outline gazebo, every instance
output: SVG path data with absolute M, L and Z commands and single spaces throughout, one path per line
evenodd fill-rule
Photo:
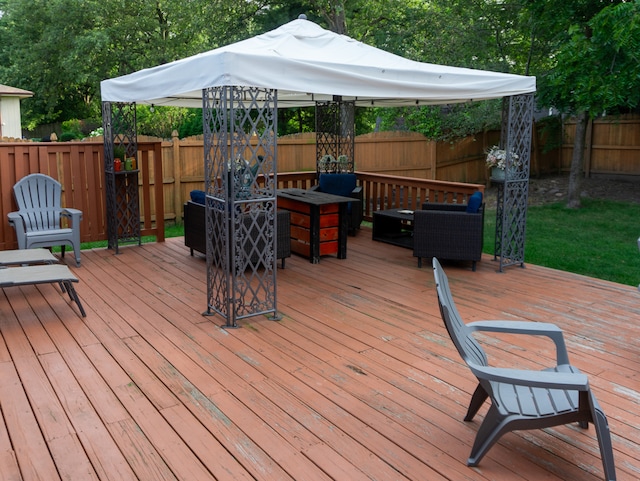
M 504 98 L 504 108 L 501 147 L 508 153 L 506 175 L 499 198 L 497 248 L 501 268 L 511 264 L 524 264 L 524 229 L 528 188 L 531 132 L 535 78 L 501 73 L 428 64 L 409 60 L 326 30 L 302 17 L 267 33 L 197 55 L 101 82 L 105 144 L 105 172 L 108 185 L 107 202 L 110 247 L 118 248 L 118 242 L 139 240 L 136 170 L 115 171 L 114 151 L 123 147 L 127 157 L 136 157 L 135 104 L 196 107 L 203 109 L 207 245 L 208 314 L 217 313 L 224 317 L 228 327 L 236 327 L 238 319 L 259 314 L 271 314 L 277 319 L 275 239 L 277 168 L 277 108 L 313 106 L 321 110 L 338 112 L 336 125 L 323 139 L 324 145 L 317 148 L 318 155 L 347 144 L 340 139 L 354 135 L 348 115 L 339 114 L 357 106 L 411 106 L 468 102 Z M 257 231 L 262 232 L 258 240 L 247 234 Z

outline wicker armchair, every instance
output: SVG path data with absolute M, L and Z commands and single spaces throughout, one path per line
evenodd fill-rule
M 205 205 L 198 203 L 189 201 L 184 204 L 184 217 L 185 245 L 190 248 L 191 255 L 196 251 L 206 255 L 206 239 L 205 234 L 206 230 Z M 285 210 L 278 210 L 277 215 L 277 221 L 276 258 L 281 260 L 281 267 L 285 268 L 285 258 L 291 257 L 290 220 L 290 212 Z
M 466 204 L 430 203 L 424 203 L 421 210 L 414 211 L 413 234 L 413 255 L 418 258 L 418 267 L 422 267 L 422 258 L 435 258 L 451 260 L 465 260 L 472 261 L 472 270 L 476 271 L 476 262 L 481 259 L 483 244 L 484 205 L 481 205 L 476 213 L 468 213 Z

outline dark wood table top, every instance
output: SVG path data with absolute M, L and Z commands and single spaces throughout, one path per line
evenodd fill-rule
M 412 220 L 414 216 L 414 211 L 400 208 L 396 208 L 394 209 L 382 210 L 374 212 L 374 216 L 383 216 L 396 218 L 406 220 Z
M 277 196 L 288 199 L 314 205 L 321 205 L 352 202 L 359 202 L 359 200 L 354 198 L 335 195 L 322 192 L 296 188 L 290 188 L 286 189 L 281 189 L 277 190 Z

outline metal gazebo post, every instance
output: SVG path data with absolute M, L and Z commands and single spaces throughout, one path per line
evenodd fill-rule
M 277 90 L 252 87 L 222 86 L 203 89 L 203 116 L 204 138 L 207 281 L 207 315 L 220 314 L 226 321 L 225 327 L 235 328 L 239 319 L 260 314 L 271 314 L 272 319 L 280 319 L 276 307 L 276 211 L 277 163 L 276 159 L 277 109 Z
M 102 111 L 104 147 L 104 167 L 105 175 L 108 246 L 118 254 L 120 243 L 130 243 L 134 242 L 141 246 L 140 212 L 138 184 L 138 169 L 125 170 L 124 166 L 116 168 L 115 150 L 121 150 L 126 159 L 137 158 L 136 103 L 102 102 Z
M 353 172 L 355 168 L 354 156 L 355 152 L 355 101 L 345 101 L 339 96 L 335 96 L 332 101 L 316 102 L 315 110 L 316 114 L 316 161 L 317 175 L 323 172 L 333 172 L 343 170 L 349 172 Z M 346 156 L 347 164 L 343 166 L 336 164 L 332 165 L 321 165 L 321 159 L 326 155 L 331 155 L 335 161 L 342 155 Z
M 532 93 L 506 97 L 503 101 L 502 133 L 500 148 L 505 150 L 506 157 L 505 180 L 498 182 L 494 260 L 499 259 L 499 271 L 502 272 L 504 267 L 512 265 L 519 265 L 524 268 L 524 254 L 531 151 L 532 121 L 533 117 L 534 98 Z

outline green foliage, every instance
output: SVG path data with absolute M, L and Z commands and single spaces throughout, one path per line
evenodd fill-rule
M 499 128 L 501 120 L 501 100 L 494 100 L 464 104 L 455 104 L 444 106 L 432 106 L 378 109 L 375 110 L 380 120 L 379 130 L 407 130 L 419 132 L 431 140 L 452 141 L 483 131 Z
M 124 146 L 122 145 L 115 145 L 113 151 L 114 149 L 114 159 L 119 159 L 123 161 L 124 161 L 126 156 L 126 150 Z
M 252 2 L 191 0 L 187 8 L 181 2 L 163 2 L 98 0 L 3 0 L 0 6 L 0 83 L 6 84 L 34 91 L 35 96 L 22 102 L 22 115 L 24 123 L 29 126 L 75 118 L 101 118 L 99 84 L 101 80 L 181 58 L 248 36 L 249 20 L 261 10 L 263 2 Z
M 202 109 L 190 108 L 192 109 L 188 109 L 178 129 L 179 138 L 183 138 L 203 134 L 203 128 Z
M 278 135 L 285 135 L 304 132 L 315 132 L 315 109 L 311 107 L 306 107 L 304 108 L 282 109 L 278 110 Z
M 560 116 L 555 115 L 553 116 L 546 117 L 536 122 L 536 126 L 542 140 L 542 152 L 547 153 L 562 146 L 563 140 L 562 120 Z
M 256 35 L 296 18 L 300 13 L 334 31 L 342 31 L 366 43 L 414 60 L 464 67 L 537 75 L 546 102 L 569 110 L 588 101 L 596 111 L 629 108 L 638 103 L 638 1 L 551 0 L 405 0 L 401 2 L 385 0 L 287 0 L 240 2 L 233 0 L 191 0 L 187 6 L 178 2 L 160 2 L 108 0 L 0 0 L 0 82 L 36 92 L 33 98 L 22 100 L 22 116 L 25 126 L 77 118 L 100 119 L 99 81 L 157 65 Z M 382 122 L 392 126 L 398 117 L 403 119 L 405 127 L 414 128 L 433 138 L 454 138 L 474 130 L 495 126 L 497 108 L 489 108 L 485 122 L 479 107 L 451 107 L 453 114 L 444 116 L 439 108 L 407 109 L 399 114 L 358 111 L 356 132 L 363 133 Z M 183 136 L 195 132 L 200 121 L 194 112 L 172 113 L 163 119 L 157 106 L 158 116 L 142 113 L 142 132 L 167 138 L 175 128 Z M 279 114 L 280 134 L 314 130 L 314 119 L 308 110 L 301 109 Z
M 82 129 L 83 124 L 81 120 L 77 119 L 71 119 L 61 123 L 62 132 L 61 136 L 59 140 L 64 141 L 79 139 L 83 138 L 84 136 Z
M 158 106 L 138 105 L 136 110 L 137 128 L 138 134 L 164 138 L 166 139 L 171 138 L 173 130 L 178 130 L 184 121 L 188 116 L 190 109 L 182 108 Z
M 58 140 L 61 142 L 66 142 L 76 140 L 80 138 L 75 134 L 71 132 L 63 132 L 60 136 Z
M 544 105 L 554 106 L 564 112 L 574 113 L 587 110 L 593 117 L 607 111 L 623 108 L 636 108 L 640 103 L 640 0 L 636 0 L 627 3 L 611 4 L 598 12 L 584 24 L 574 24 L 568 30 L 569 38 L 566 43 L 562 44 L 556 56 L 556 65 L 540 80 L 540 97 Z
M 582 209 L 570 209 L 561 203 L 529 207 L 527 213 L 525 262 L 567 271 L 629 285 L 638 285 L 640 277 L 640 255 L 637 244 L 638 233 L 637 220 L 640 215 L 640 205 L 636 204 L 590 199 L 582 199 Z M 495 211 L 486 211 L 485 226 L 484 252 L 493 254 L 495 237 Z

